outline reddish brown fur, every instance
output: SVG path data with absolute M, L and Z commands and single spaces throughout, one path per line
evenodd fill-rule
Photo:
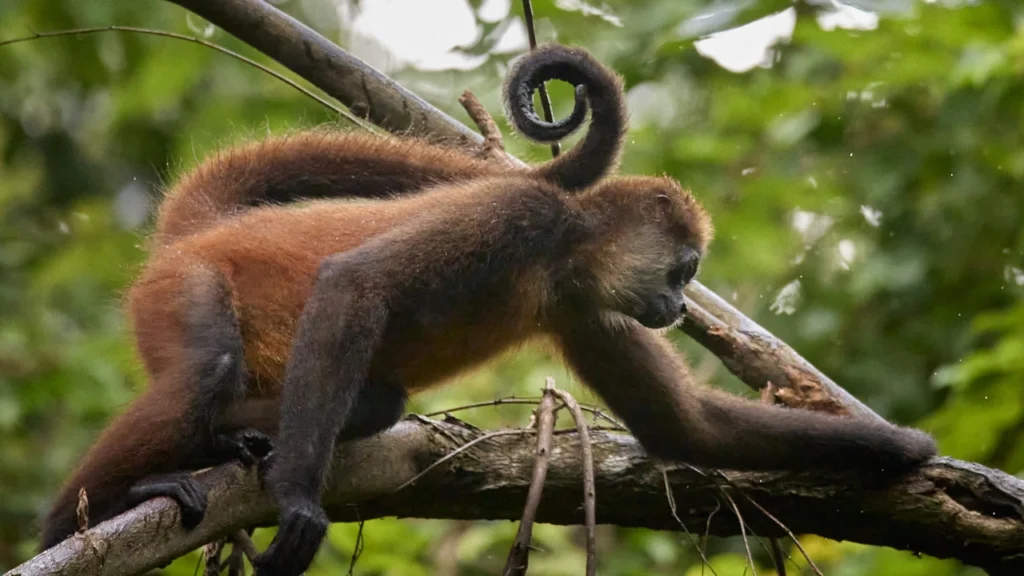
M 160 207 L 154 236 L 163 246 L 207 228 L 262 203 L 292 202 L 302 198 L 333 197 L 388 197 L 435 184 L 458 181 L 508 171 L 503 165 L 487 163 L 460 150 L 413 138 L 386 137 L 362 133 L 313 130 L 249 143 L 219 152 L 185 175 L 167 194 Z

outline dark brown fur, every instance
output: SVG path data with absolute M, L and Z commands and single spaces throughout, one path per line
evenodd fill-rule
M 757 404 L 693 385 L 682 360 L 655 330 L 675 322 L 682 312 L 682 286 L 691 279 L 711 237 L 711 221 L 693 197 L 668 178 L 602 177 L 616 163 L 625 117 L 619 80 L 584 53 L 555 47 L 539 51 L 511 71 L 510 80 L 532 84 L 536 70 L 591 70 L 571 78 L 584 85 L 595 115 L 585 141 L 557 161 L 522 171 L 495 168 L 450 150 L 394 139 L 308 134 L 250 146 L 221 155 L 182 181 L 163 206 L 158 226 L 161 242 L 127 299 L 140 354 L 151 378 L 151 388 L 101 436 L 57 500 L 44 533 L 44 547 L 57 543 L 73 530 L 74 493 L 85 485 L 100 521 L 123 509 L 133 498 L 167 493 L 188 512 L 202 511 L 189 480 L 164 476 L 231 453 L 233 432 L 253 427 L 278 436 L 267 480 L 282 514 L 277 538 L 258 561 L 258 574 L 299 574 L 314 556 L 328 523 L 318 501 L 334 441 L 369 435 L 391 426 L 400 417 L 406 396 L 445 381 L 534 338 L 555 342 L 578 375 L 610 404 L 650 453 L 704 465 L 762 469 L 857 468 L 879 473 L 903 470 L 934 454 L 933 440 L 918 431 Z M 518 126 L 530 121 L 528 106 L 509 106 Z M 549 58 L 558 66 L 532 66 Z M 280 205 L 304 197 L 320 199 Z

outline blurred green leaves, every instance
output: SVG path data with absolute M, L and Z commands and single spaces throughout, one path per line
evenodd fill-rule
M 935 432 L 944 453 L 1001 467 L 1012 474 L 1024 472 L 1024 189 L 1024 75 L 1024 8 L 1015 2 L 849 2 L 862 10 L 878 9 L 877 25 L 854 28 L 820 24 L 837 6 L 819 2 L 658 0 L 535 0 L 540 40 L 584 45 L 625 77 L 634 119 L 624 162 L 624 172 L 670 175 L 692 190 L 716 218 L 717 237 L 700 279 L 781 337 L 843 385 L 889 417 Z M 265 74 L 196 45 L 137 35 L 103 34 L 36 41 L 0 49 L 0 463 L 0 569 L 10 567 L 33 551 L 36 519 L 67 472 L 106 420 L 144 385 L 118 298 L 146 256 L 141 215 L 158 201 L 165 183 L 217 148 L 245 139 L 336 121 L 329 113 Z M 514 522 L 368 521 L 357 574 L 492 574 L 499 571 L 515 532 Z M 276 67 L 229 36 L 165 2 L 81 2 L 69 0 L 0 1 L 0 39 L 71 27 L 125 24 L 199 35 Z M 446 389 L 417 396 L 410 409 L 423 412 L 510 395 L 535 395 L 548 374 L 586 401 L 595 400 L 543 351 L 531 349 Z M 603 574 L 700 574 L 700 559 L 682 534 L 604 528 L 599 539 Z M 694 41 L 787 10 L 796 11 L 793 33 L 766 52 L 765 65 L 733 73 L 694 50 Z M 956 565 L 893 551 L 805 538 L 810 555 L 830 574 L 969 574 Z M 394 76 L 457 118 L 466 119 L 454 98 L 468 87 L 496 114 L 501 76 L 511 55 L 505 52 L 470 71 L 426 72 L 399 68 Z M 537 574 L 579 574 L 584 563 L 579 529 L 540 525 L 531 565 Z M 357 526 L 337 525 L 310 574 L 336 574 L 348 568 Z M 321 10 L 357 13 L 359 1 L 318 0 L 274 3 L 315 28 Z M 487 55 L 521 12 L 515 1 L 510 15 L 478 23 L 478 41 L 461 50 Z M 524 425 L 530 407 L 502 406 L 459 414 L 485 427 Z M 742 573 L 744 547 L 734 540 L 712 540 L 708 554 L 719 575 Z M 693 343 L 676 337 L 703 379 L 737 389 L 736 381 Z M 509 136 L 508 149 L 526 160 L 543 161 L 547 150 Z M 571 108 L 570 89 L 554 85 L 556 114 Z M 191 575 L 199 556 L 192 554 L 164 571 Z M 772 303 L 798 282 L 800 297 L 773 310 Z M 767 557 L 754 546 L 759 573 L 770 573 Z M 322 31 L 333 39 L 350 39 L 331 22 Z M 274 531 L 259 530 L 256 544 L 265 547 Z M 737 49 L 754 39 L 733 37 Z

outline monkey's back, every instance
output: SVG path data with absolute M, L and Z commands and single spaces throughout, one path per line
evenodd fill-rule
M 185 295 L 195 291 L 195 282 L 221 281 L 227 289 L 245 344 L 246 364 L 258 394 L 277 396 L 302 310 L 311 293 L 321 264 L 326 257 L 350 251 L 409 222 L 417 225 L 447 218 L 453 213 L 477 213 L 494 208 L 503 198 L 483 199 L 470 187 L 462 188 L 449 186 L 390 200 L 326 200 L 253 209 L 157 251 L 131 292 L 129 302 L 140 352 L 151 371 L 168 362 L 162 342 L 181 331 L 177 323 L 190 306 Z M 482 308 L 478 302 L 454 302 L 441 319 L 418 313 L 396 319 L 397 324 L 386 334 L 380 359 L 373 369 L 401 380 L 410 391 L 426 387 L 476 365 L 531 336 L 539 328 L 532 319 L 544 299 L 545 279 L 539 268 L 516 272 L 532 277 L 523 282 L 496 283 L 520 288 L 503 295 L 489 295 L 495 302 Z M 415 267 L 452 248 L 444 245 L 423 245 L 422 256 L 390 263 L 394 268 Z M 477 326 L 508 325 L 507 331 L 481 333 Z

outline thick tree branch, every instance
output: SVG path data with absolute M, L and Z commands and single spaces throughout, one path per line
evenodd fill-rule
M 645 457 L 636 442 L 628 435 L 595 431 L 592 436 L 598 499 L 598 522 L 673 531 L 681 528 L 667 505 L 663 470 L 667 471 L 680 520 L 689 527 L 703 527 L 726 490 L 739 507 L 748 529 L 761 536 L 785 537 L 785 531 L 758 509 L 757 504 L 796 533 L 813 533 L 832 538 L 910 550 L 982 567 L 994 574 L 1024 574 L 1024 482 L 1003 473 L 941 457 L 909 477 L 884 485 L 865 475 L 727 472 L 725 478 L 681 465 L 659 463 Z M 412 416 L 381 436 L 340 446 L 334 458 L 336 474 L 329 484 L 324 503 L 333 521 L 350 521 L 390 516 L 462 519 L 519 519 L 531 480 L 536 440 L 534 431 L 495 437 L 477 444 L 400 491 L 393 491 L 437 459 L 485 433 L 456 422 L 440 422 Z M 73 538 L 10 571 L 7 576 L 78 575 L 125 576 L 153 568 L 248 525 L 271 525 L 277 520 L 271 502 L 261 490 L 255 472 L 232 464 L 199 473 L 210 492 L 210 508 L 203 522 L 190 533 L 179 528 L 177 506 L 167 499 L 155 499 Z M 536 520 L 556 524 L 582 524 L 579 442 L 574 433 L 557 433 L 553 439 L 543 505 Z M 737 535 L 740 529 L 732 514 L 717 513 L 709 524 L 712 535 Z
M 389 78 L 270 4 L 259 0 L 168 0 L 203 17 L 287 67 L 348 107 L 357 115 L 396 133 L 409 132 L 467 145 L 480 146 L 484 139 L 463 124 L 428 103 Z M 775 386 L 780 400 L 791 406 L 823 408 L 864 418 L 879 419 L 878 415 L 818 370 L 787 345 L 698 282 L 693 282 L 687 290 L 691 312 L 684 327 L 685 332 L 721 358 L 726 367 L 748 385 L 759 390 L 770 382 Z M 519 166 L 523 162 L 509 158 Z

